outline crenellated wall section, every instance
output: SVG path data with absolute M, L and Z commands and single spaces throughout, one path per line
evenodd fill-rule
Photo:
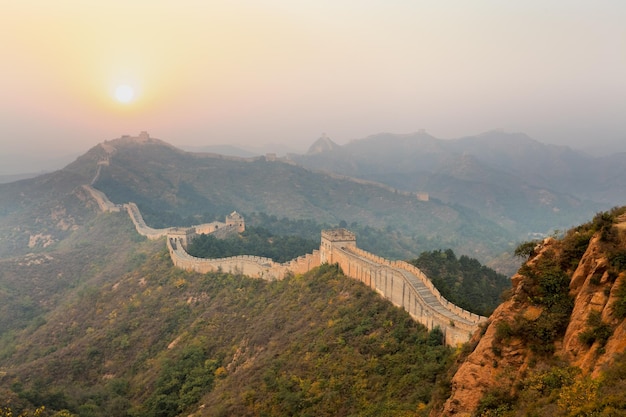
M 130 202 L 124 205 L 126 209 L 129 216 L 133 222 L 137 231 L 140 235 L 144 236 L 151 240 L 156 240 L 165 236 L 172 230 L 177 228 L 155 229 L 147 226 L 143 218 L 139 209 L 135 203 Z
M 417 268 L 403 261 L 390 261 L 367 252 L 354 246 L 334 246 L 330 257 L 333 263 L 338 263 L 345 275 L 359 280 L 376 291 L 395 305 L 403 308 L 417 321 L 430 329 L 439 327 L 444 335 L 446 344 L 454 346 L 468 341 L 471 336 L 487 318 L 462 309 L 446 300 L 439 292 L 428 278 Z
M 212 234 L 219 238 L 243 231 L 246 227 L 242 217 L 236 211 L 227 216 L 226 223 L 214 222 L 187 228 L 175 228 L 155 229 L 147 226 L 136 204 L 128 203 L 123 206 L 132 220 L 138 233 L 152 240 L 166 237 L 166 243 L 173 265 L 183 269 L 202 273 L 220 271 L 264 279 L 269 281 L 280 280 L 291 274 L 303 274 L 323 263 L 337 263 L 347 276 L 361 281 L 397 306 L 404 308 L 414 319 L 429 329 L 440 328 L 444 334 L 446 344 L 454 346 L 468 341 L 471 336 L 487 318 L 466 311 L 446 300 L 434 286 L 428 277 L 416 267 L 403 261 L 391 261 L 357 248 L 355 235 L 345 229 L 322 230 L 320 249 L 285 263 L 278 263 L 268 258 L 247 255 L 216 259 L 195 258 L 186 252 L 186 245 L 199 233 Z M 120 211 L 122 206 L 113 204 L 105 194 L 89 185 L 83 185 L 84 189 L 94 198 L 102 211 Z M 106 161 L 101 161 L 92 184 L 96 181 Z
M 203 273 L 215 271 L 219 271 L 237 274 L 241 274 L 255 278 L 261 278 L 269 281 L 280 280 L 289 274 L 302 274 L 320 265 L 319 251 L 315 251 L 311 254 L 304 255 L 285 263 L 278 263 L 269 258 L 247 255 L 224 258 L 213 259 L 197 258 L 187 253 L 181 240 L 172 236 L 168 236 L 167 241 L 167 247 L 174 265 L 185 270 Z
M 286 275 L 304 273 L 325 262 L 339 264 L 345 275 L 358 280 L 376 291 L 395 305 L 403 308 L 417 321 L 430 329 L 440 328 L 444 335 L 446 344 L 454 346 L 468 341 L 471 336 L 487 318 L 462 309 L 445 299 L 421 270 L 404 261 L 391 261 L 357 248 L 355 235 L 345 229 L 323 230 L 320 250 L 285 263 L 277 263 L 268 258 L 252 256 L 240 256 L 216 259 L 206 259 L 193 257 L 186 252 L 183 240 L 172 235 L 168 236 L 167 246 L 174 265 L 183 269 L 204 273 L 212 271 L 219 271 L 242 274 L 271 281 L 283 279 Z

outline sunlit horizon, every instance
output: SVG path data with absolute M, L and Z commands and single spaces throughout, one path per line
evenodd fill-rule
M 0 18 L 0 58 L 4 64 L 0 78 L 0 145 L 11 150 L 53 147 L 81 151 L 100 141 L 145 130 L 176 145 L 206 145 L 227 144 L 252 147 L 275 142 L 294 149 L 304 149 L 324 131 L 339 144 L 380 132 L 408 133 L 424 129 L 438 138 L 456 138 L 500 128 L 510 132 L 523 132 L 540 141 L 578 147 L 626 139 L 626 83 L 622 80 L 626 69 L 626 3 L 604 0 L 594 2 L 540 1 L 500 4 L 485 0 L 474 2 L 320 2 L 301 4 L 279 0 L 230 2 L 112 1 L 95 5 L 73 0 L 50 3 L 41 0 L 7 3 Z M 123 85 L 129 86 L 123 95 L 115 91 Z

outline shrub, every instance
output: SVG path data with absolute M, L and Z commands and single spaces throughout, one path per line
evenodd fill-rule
M 601 313 L 597 311 L 591 311 L 587 319 L 587 324 L 589 327 L 579 335 L 579 340 L 583 343 L 590 347 L 597 341 L 599 344 L 600 348 L 604 347 L 613 332 L 611 326 L 602 322 Z
M 626 318 L 626 283 L 622 282 L 616 291 L 617 300 L 613 303 L 612 308 L 613 313 L 617 318 L 621 319 Z
M 539 242 L 536 240 L 531 240 L 533 241 L 528 241 L 520 243 L 515 249 L 514 254 L 516 257 L 525 258 L 527 259 L 535 255 L 535 249 Z
M 588 246 L 590 240 L 593 235 L 593 230 L 581 226 L 581 227 L 568 231 L 563 239 L 561 243 L 562 249 L 559 262 L 562 269 L 574 269 L 578 264 L 585 252 Z
M 607 242 L 613 239 L 613 231 L 614 215 L 609 212 L 602 212 L 596 214 L 592 220 L 592 224 L 593 230 L 600 233 L 600 241 Z
M 508 339 L 514 335 L 514 332 L 511 326 L 508 322 L 503 321 L 496 323 L 496 329 L 495 338 L 497 342 L 503 341 Z
M 486 393 L 480 400 L 476 413 L 477 416 L 485 417 L 498 416 L 503 414 L 504 412 L 512 410 L 516 399 L 505 387 L 498 387 Z
M 616 251 L 610 254 L 609 257 L 609 262 L 611 266 L 617 270 L 617 272 L 626 270 L 626 251 L 622 250 L 620 251 Z

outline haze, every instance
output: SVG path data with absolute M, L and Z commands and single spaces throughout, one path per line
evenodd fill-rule
M 53 156 L 83 152 L 101 141 L 145 130 L 178 146 L 230 144 L 250 148 L 273 142 L 301 152 L 325 131 L 338 144 L 379 132 L 405 133 L 425 129 L 436 137 L 449 138 L 476 134 L 495 128 L 523 132 L 540 141 L 581 148 L 602 147 L 626 151 L 626 78 L 626 3 L 620 0 L 499 2 L 491 1 L 322 0 L 302 2 L 280 0 L 198 1 L 19 1 L 0 0 L 0 142 L 3 156 L 1 174 L 33 169 L 28 163 L 37 155 Z M 132 87 L 133 99 L 126 104 L 115 99 L 115 91 L 121 85 Z

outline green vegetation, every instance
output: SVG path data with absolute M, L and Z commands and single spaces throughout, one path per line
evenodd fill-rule
M 613 313 L 617 318 L 622 319 L 626 318 L 626 281 L 623 281 L 617 289 L 616 293 L 617 299 L 613 304 Z
M 418 409 L 427 408 L 436 382 L 450 362 L 452 351 L 442 345 L 441 331 L 428 332 L 406 314 L 357 281 L 344 277 L 336 266 L 326 265 L 308 274 L 271 283 L 227 274 L 201 274 L 184 272 L 172 266 L 167 252 L 157 246 L 144 256 L 128 256 L 133 269 L 119 275 L 115 281 L 75 288 L 75 299 L 45 314 L 45 320 L 35 332 L 15 331 L 12 343 L 20 347 L 9 351 L 0 363 L 7 372 L 0 381 L 0 390 L 5 390 L 28 411 L 44 405 L 48 417 L 63 410 L 78 416 L 142 417 L 187 415 L 197 410 L 203 415 L 320 415 L 416 415 Z M 111 231 L 110 224 L 93 225 Z
M 519 313 L 512 324 L 503 325 L 497 329 L 496 342 L 501 343 L 512 336 L 520 338 L 534 353 L 542 356 L 551 355 L 554 350 L 554 342 L 563 335 L 567 327 L 573 306 L 573 301 L 569 294 L 569 275 L 559 267 L 559 263 L 554 251 L 546 251 L 541 258 L 531 266 L 528 262 L 518 272 L 529 278 L 529 285 L 524 287 L 524 293 L 516 295 L 521 299 L 528 300 L 533 305 L 537 307 L 540 314 L 536 317 L 530 318 Z
M 485 395 L 475 416 L 484 417 L 509 417 L 526 416 L 549 417 L 592 416 L 609 416 L 613 417 L 626 416 L 626 357 L 623 352 L 616 358 L 614 363 L 603 371 L 598 378 L 583 376 L 579 368 L 559 362 L 536 368 L 529 373 L 517 386 L 514 391 L 501 386 L 494 388 Z
M 574 271 L 587 248 L 590 240 L 593 235 L 598 233 L 602 251 L 606 253 L 609 260 L 609 267 L 608 274 L 614 279 L 620 271 L 626 270 L 626 250 L 624 250 L 624 238 L 615 225 L 618 217 L 626 214 L 626 207 L 612 208 L 610 211 L 597 213 L 594 217 L 592 221 L 571 229 L 567 231 L 560 242 L 559 264 L 562 270 L 570 272 Z M 597 271 L 600 273 L 605 271 Z
M 223 239 L 218 239 L 212 235 L 201 234 L 191 242 L 187 250 L 189 254 L 202 258 L 220 258 L 241 255 L 252 255 L 270 258 L 277 262 L 285 262 L 319 249 L 319 238 L 316 240 L 306 239 L 296 236 L 275 236 L 265 229 L 251 226 L 247 226 L 246 232 Z
M 492 348 L 497 357 L 502 353 L 504 345 L 515 338 L 525 344 L 534 353 L 528 373 L 514 384 L 504 383 L 492 388 L 483 398 L 476 416 L 486 417 L 491 416 L 511 417 L 516 416 L 558 417 L 573 416 L 626 416 L 626 353 L 620 352 L 612 355 L 606 367 L 600 369 L 599 375 L 593 378 L 553 355 L 554 343 L 562 337 L 568 324 L 573 302 L 568 295 L 570 278 L 585 253 L 592 238 L 595 242 L 594 256 L 607 259 L 608 263 L 600 262 L 590 281 L 592 286 L 604 286 L 598 289 L 608 296 L 616 278 L 623 276 L 625 270 L 622 260 L 626 243 L 623 229 L 616 226 L 617 218 L 623 219 L 626 208 L 616 208 L 608 212 L 598 213 L 592 221 L 568 231 L 560 240 L 551 242 L 541 249 L 541 255 L 522 267 L 519 272 L 528 278 L 516 295 L 518 302 L 530 302 L 532 308 L 515 316 L 511 322 L 498 322 Z M 595 355 L 603 354 L 615 328 L 623 326 L 622 320 L 626 317 L 626 285 L 620 281 L 617 288 L 612 290 L 613 294 L 609 320 L 603 321 L 603 312 L 592 310 L 588 315 L 584 328 L 577 338 L 588 348 L 595 347 Z M 514 370 L 508 376 L 513 380 Z
M 535 255 L 535 249 L 539 242 L 535 240 L 523 242 L 518 245 L 514 252 L 514 256 L 522 258 L 527 259 Z
M 148 145 L 120 143 L 94 186 L 116 203 L 135 202 L 141 210 L 148 225 L 156 227 L 192 225 L 217 218 L 221 219 L 235 209 L 247 218 L 253 213 L 269 213 L 281 219 L 310 219 L 320 224 L 338 225 L 343 221 L 347 225 L 356 224 L 393 233 L 393 239 L 388 239 L 398 258 L 405 258 L 419 251 L 450 247 L 459 252 L 470 253 L 481 259 L 489 259 L 507 249 L 512 237 L 510 232 L 492 221 L 467 208 L 450 205 L 438 200 L 420 201 L 415 196 L 395 192 L 387 188 L 309 171 L 298 166 L 277 161 L 271 162 L 260 158 L 256 160 L 237 160 L 208 157 L 180 152 L 166 145 L 155 142 Z M 249 224 L 264 227 L 275 234 L 286 235 L 264 224 Z M 362 248 L 370 250 L 368 239 L 363 232 Z M 86 161 L 78 161 L 67 168 L 76 170 Z M 393 244 L 396 235 L 401 235 L 402 245 Z M 388 252 L 379 255 L 390 256 Z
M 422 270 L 431 280 L 444 297 L 455 304 L 467 310 L 488 317 L 499 304 L 501 294 L 511 286 L 510 279 L 481 264 L 476 260 L 463 255 L 457 258 L 452 249 L 443 251 L 439 250 L 421 253 L 419 258 L 408 261 Z
M 601 313 L 597 311 L 592 311 L 587 318 L 588 329 L 579 334 L 580 341 L 590 347 L 597 341 L 600 349 L 603 349 L 610 336 L 613 334 L 613 329 L 609 324 L 602 322 Z
M 334 224 L 326 223 L 319 223 L 311 219 L 293 219 L 260 213 L 244 214 L 247 225 L 268 229 L 272 234 L 282 236 L 297 236 L 319 242 L 321 230 L 340 227 L 345 228 L 356 234 L 359 247 L 374 254 L 390 259 L 404 259 L 412 257 L 417 251 L 426 248 L 436 248 L 440 246 L 439 242 L 417 234 L 409 236 L 390 226 L 383 228 L 377 228 L 355 222 L 349 223 L 343 219 Z
M 359 282 L 345 278 L 335 265 L 325 265 L 307 274 L 272 283 L 224 273 L 198 274 L 174 268 L 162 241 L 148 241 L 138 236 L 125 214 L 101 214 L 79 188 L 94 176 L 98 158 L 82 157 L 68 169 L 30 181 L 22 189 L 9 185 L 2 187 L 0 235 L 2 239 L 0 266 L 0 414 L 28 417 L 109 417 L 230 416 L 427 415 L 434 401 L 440 403 L 449 391 L 453 352 L 442 344 L 440 330 L 428 331 Z M 270 230 L 237 239 L 275 241 L 284 234 L 318 242 L 320 225 L 339 225 L 354 230 L 362 248 L 385 257 L 407 258 L 416 249 L 448 247 L 485 256 L 508 246 L 512 236 L 474 212 L 432 199 L 426 202 L 381 188 L 319 175 L 282 163 L 231 161 L 196 157 L 161 146 L 131 146 L 114 154 L 97 184 L 117 202 L 134 201 L 165 226 L 214 220 L 235 209 L 245 212 L 252 231 L 260 226 Z M 508 416 L 626 415 L 626 358 L 621 356 L 597 379 L 586 377 L 550 355 L 568 323 L 572 302 L 568 294 L 568 281 L 595 233 L 608 262 L 597 269 L 592 285 L 617 284 L 611 320 L 626 318 L 626 258 L 624 230 L 614 224 L 626 211 L 623 207 L 599 214 L 591 222 L 569 231 L 536 261 L 521 270 L 530 283 L 514 293 L 520 303 L 531 302 L 534 315 L 516 316 L 511 322 L 497 325 L 494 352 L 504 353 L 503 344 L 514 339 L 518 348 L 528 347 L 534 354 L 526 375 L 511 391 L 502 384 L 483 399 L 480 414 Z M 448 277 L 441 287 L 445 297 L 484 315 L 497 304 L 499 278 L 486 273 L 476 260 L 437 249 L 425 255 L 426 265 L 417 265 L 435 278 L 429 267 Z M 606 346 L 616 324 L 591 313 L 580 340 L 587 345 Z M 255 215 L 264 211 L 280 216 Z

